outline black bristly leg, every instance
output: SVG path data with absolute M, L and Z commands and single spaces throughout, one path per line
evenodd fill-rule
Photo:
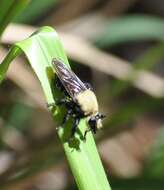
M 75 136 L 74 135 L 78 126 L 79 122 L 80 122 L 80 118 L 78 118 L 76 117 L 73 123 L 71 134 L 71 138 Z
M 64 99 L 56 100 L 56 103 L 55 104 L 59 106 L 61 105 L 65 105 L 70 102 L 67 98 L 62 98 Z
M 84 140 L 86 140 L 86 136 L 89 131 L 91 131 L 91 129 L 89 128 L 85 130 L 84 136 Z
M 63 99 L 57 100 L 53 103 L 51 103 L 47 104 L 47 107 L 51 107 L 56 106 L 64 105 L 70 102 L 68 99 L 64 98 Z
M 62 124 L 61 122 L 61 127 L 65 127 L 64 126 L 69 119 L 72 113 L 72 110 L 68 110 L 66 114 L 63 119 Z
M 56 77 L 56 82 L 55 80 L 56 84 L 56 87 L 61 91 L 65 90 L 64 89 L 63 85 L 62 84 L 59 79 L 59 78 Z
M 86 136 L 89 131 L 92 131 L 95 135 L 97 131 L 96 127 L 92 127 L 87 129 L 86 128 L 84 135 L 84 140 L 86 140 Z

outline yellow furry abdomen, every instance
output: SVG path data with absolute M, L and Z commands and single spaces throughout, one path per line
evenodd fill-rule
M 85 115 L 89 115 L 94 114 L 98 112 L 98 106 L 97 99 L 94 93 L 90 90 L 85 90 L 87 91 L 84 91 L 80 93 L 76 96 L 76 99 L 81 108 Z

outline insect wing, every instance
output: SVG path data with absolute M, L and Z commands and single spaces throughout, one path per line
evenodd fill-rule
M 75 99 L 76 95 L 83 91 L 85 91 L 87 89 L 84 83 L 78 78 L 74 72 L 63 63 L 60 61 L 56 59 L 53 60 L 53 64 L 55 67 L 56 73 L 61 82 L 70 96 L 74 99 Z

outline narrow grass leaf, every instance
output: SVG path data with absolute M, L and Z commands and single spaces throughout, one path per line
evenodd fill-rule
M 0 65 L 0 80 L 1 82 L 4 78 L 10 63 L 14 58 L 22 53 L 24 53 L 37 76 L 40 82 L 44 92 L 47 102 L 50 103 L 54 102 L 57 95 L 57 90 L 55 90 L 55 86 L 52 87 L 54 75 L 53 67 L 51 62 L 54 57 L 61 60 L 66 64 L 69 64 L 59 38 L 56 32 L 52 28 L 48 27 L 42 27 L 26 40 L 20 42 L 15 44 L 11 49 L 8 54 Z M 86 142 L 84 142 L 83 137 L 84 132 L 87 126 L 85 120 L 81 120 L 79 125 L 79 129 L 75 136 L 75 139 L 70 143 L 68 143 L 68 139 L 70 135 L 71 122 L 63 129 L 57 130 L 62 143 L 68 160 L 74 176 L 78 186 L 80 190 L 92 190 L 90 189 L 99 190 L 111 190 L 105 174 L 101 161 L 99 157 L 93 137 L 91 133 L 88 133 Z M 61 117 L 63 117 L 63 112 L 59 109 L 51 110 L 53 114 L 55 121 L 59 123 Z
M 1 12 L 0 17 L 0 36 L 1 36 L 4 30 L 10 21 L 28 4 L 30 0 L 1 0 L 0 5 L 0 14 Z
M 156 40 L 163 41 L 164 39 L 164 23 L 163 19 L 156 17 L 144 15 L 129 15 L 123 17 L 111 20 L 102 31 L 99 35 L 100 36 L 96 36 L 95 42 L 98 46 L 103 48 L 112 46 L 131 41 L 142 40 Z
M 56 5 L 56 3 L 60 0 L 33 0 L 35 1 L 31 1 L 31 2 L 24 10 L 19 16 L 18 14 L 14 20 L 16 22 L 30 24 L 32 23 L 48 12 L 48 10 L 52 9 L 52 7 Z
M 151 177 L 162 178 L 163 180 L 164 176 L 164 128 L 162 125 L 158 133 L 149 155 L 148 154 L 147 160 L 145 165 L 145 169 L 144 173 L 148 176 Z

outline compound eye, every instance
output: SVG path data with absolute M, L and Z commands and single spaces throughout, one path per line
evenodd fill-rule
M 96 115 L 96 119 L 102 119 L 106 117 L 104 114 L 99 113 Z

